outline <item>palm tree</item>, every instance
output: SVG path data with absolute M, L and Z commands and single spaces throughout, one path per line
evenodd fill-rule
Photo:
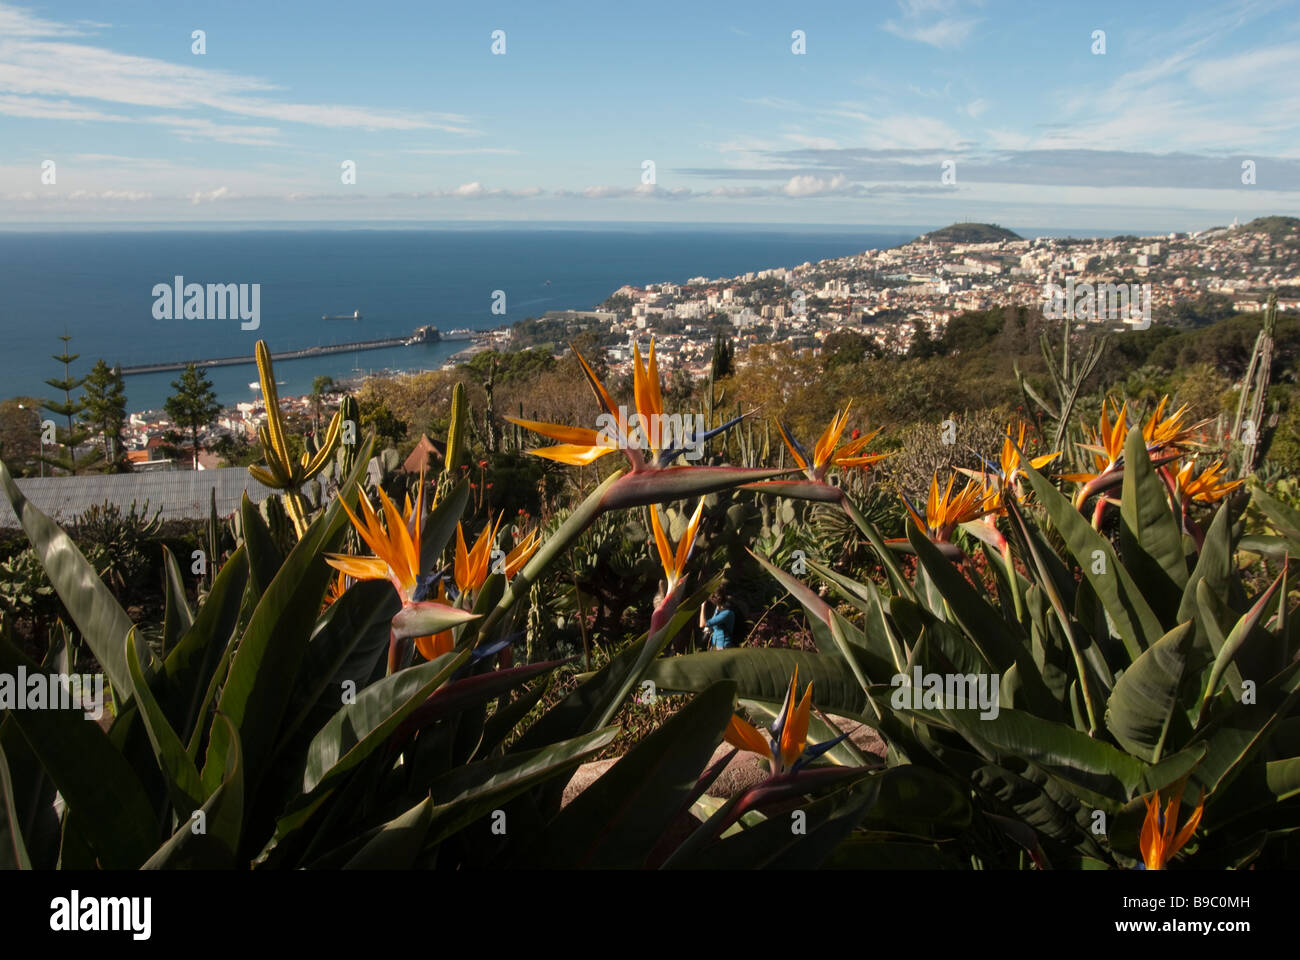
M 332 390 L 335 385 L 333 378 L 327 375 L 321 375 L 314 378 L 312 388 L 312 400 L 315 424 L 315 433 L 319 436 L 321 411 L 324 394 Z

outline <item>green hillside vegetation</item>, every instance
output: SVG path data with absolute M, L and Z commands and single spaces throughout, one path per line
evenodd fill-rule
M 1018 234 L 994 224 L 963 222 L 956 223 L 924 235 L 919 239 L 937 242 L 971 243 L 992 242 L 1003 240 L 1023 240 Z
M 1265 233 L 1275 241 L 1288 237 L 1296 241 L 1300 241 L 1300 218 L 1285 216 L 1267 216 L 1254 219 L 1240 229 L 1252 232 Z

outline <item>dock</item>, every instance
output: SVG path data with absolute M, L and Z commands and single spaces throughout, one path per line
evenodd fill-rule
M 441 338 L 437 326 L 424 326 L 416 329 L 412 335 L 317 346 L 271 354 L 273 361 L 301 359 L 335 354 L 439 342 Z M 183 370 L 193 363 L 196 368 L 206 368 L 255 364 L 255 357 L 251 354 L 237 356 L 124 366 L 119 369 L 123 376 Z

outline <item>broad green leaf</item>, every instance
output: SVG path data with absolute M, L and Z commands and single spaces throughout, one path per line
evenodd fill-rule
M 165 543 L 162 548 L 164 575 L 164 586 L 165 606 L 162 641 L 162 649 L 164 654 L 175 646 L 185 632 L 191 628 L 194 622 L 194 616 L 188 604 L 184 582 L 174 556 Z
M 1164 614 L 1166 621 L 1175 614 L 1188 579 L 1188 568 L 1183 546 L 1183 537 L 1169 504 L 1165 486 L 1155 473 L 1150 460 L 1142 430 L 1129 430 L 1125 448 L 1121 503 L 1120 543 L 1127 567 L 1152 604 Z
M 1072 788 L 1086 801 L 1107 809 L 1114 809 L 1131 798 L 1141 785 L 1145 763 L 1067 725 L 1046 721 L 1022 711 L 1002 709 L 996 717 L 981 719 L 978 710 L 909 710 L 926 721 L 954 728 L 991 760 L 1012 756 L 1034 763 Z
M 574 768 L 609 744 L 618 733 L 618 728 L 604 728 L 534 750 L 500 756 L 457 767 L 431 784 L 430 793 L 435 805 L 426 844 L 437 843 L 503 805 L 507 801 L 542 782 Z M 483 833 L 490 835 L 490 824 L 482 824 Z
M 0 745 L 0 812 L 3 816 L 3 820 L 0 824 L 0 869 L 15 869 L 30 870 L 32 866 L 22 835 L 21 822 L 18 814 L 8 762 L 2 745 Z
M 244 791 L 243 768 L 238 732 L 225 716 L 217 715 L 216 724 L 230 745 L 226 753 L 227 767 L 222 780 L 200 808 L 181 820 L 175 833 L 144 864 L 144 869 L 229 869 L 235 867 L 244 819 Z
M 141 667 L 133 629 L 127 639 L 128 662 L 134 686 L 134 693 L 158 766 L 164 777 L 172 805 L 178 818 L 184 820 L 207 799 L 198 771 L 179 738 L 171 726 L 149 687 Z
M 312 741 L 308 750 L 303 779 L 303 794 L 310 794 L 323 789 L 366 757 L 381 743 L 470 657 L 469 650 L 456 654 L 446 654 L 431 662 L 404 669 L 368 687 L 357 695 L 354 702 L 343 705 Z
M 1231 520 L 1229 506 L 1225 503 L 1220 505 L 1206 533 L 1196 565 L 1188 580 L 1178 612 L 1178 621 L 1183 622 L 1195 618 L 1198 610 L 1197 590 L 1200 583 L 1204 581 L 1217 597 L 1230 601 L 1230 588 L 1235 572 L 1235 559 L 1232 545 Z M 1208 651 L 1209 643 L 1202 626 L 1198 625 L 1197 645 Z
M 1266 611 L 1267 605 L 1284 578 L 1280 575 L 1251 608 L 1236 624 L 1225 640 L 1215 659 L 1203 698 L 1197 725 L 1204 719 L 1211 700 L 1218 693 L 1219 685 L 1229 665 L 1236 657 L 1248 637 L 1255 628 Z
M 1160 760 L 1178 703 L 1178 693 L 1183 680 L 1187 655 L 1194 637 L 1194 626 L 1190 621 L 1175 628 L 1150 647 L 1123 672 L 1112 691 L 1106 707 L 1106 725 L 1118 742 L 1131 753 L 1153 763 Z
M 794 667 L 798 665 L 800 684 L 813 683 L 813 706 L 824 711 L 870 723 L 875 716 L 869 712 L 867 697 L 849 667 L 842 658 L 788 649 L 772 648 L 758 649 L 742 648 L 720 650 L 662 659 L 652 662 L 644 677 L 654 682 L 659 692 L 701 692 L 722 678 L 737 681 L 739 697 L 779 703 L 786 694 Z
M 383 825 L 375 836 L 344 864 L 343 869 L 352 870 L 387 870 L 408 869 L 413 866 L 423 845 L 429 828 L 432 823 L 434 806 L 431 798 L 427 798 L 406 812 Z
M 243 546 L 249 559 L 250 585 L 254 598 L 260 598 L 274 579 L 284 560 L 265 521 L 257 507 L 251 501 L 245 492 L 242 498 L 240 511 Z
M 231 555 L 218 574 L 208 595 L 192 625 L 163 661 L 164 684 L 167 694 L 167 714 L 179 723 L 177 733 L 188 739 L 199 722 L 199 711 L 208 685 L 233 636 L 248 575 L 247 554 L 242 546 Z

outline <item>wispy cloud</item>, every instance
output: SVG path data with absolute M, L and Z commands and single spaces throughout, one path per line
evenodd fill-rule
M 310 104 L 276 99 L 277 86 L 261 78 L 123 53 L 93 43 L 72 41 L 86 32 L 82 25 L 55 23 L 8 4 L 0 3 L 0 114 L 79 121 L 164 123 L 186 136 L 247 145 L 271 145 L 278 142 L 278 131 L 268 127 L 244 129 L 191 116 L 195 111 L 204 110 L 277 123 L 377 131 L 435 131 L 459 135 L 478 134 L 465 115 L 448 112 L 417 112 L 331 103 Z M 155 116 L 137 117 L 121 112 L 123 106 L 173 110 L 189 115 L 168 124 Z M 77 100 L 112 105 L 118 110 L 111 113 Z
M 953 0 L 900 0 L 901 17 L 885 21 L 882 25 L 883 29 L 897 36 L 946 50 L 955 50 L 964 44 L 979 21 L 977 18 L 955 14 L 960 5 Z

